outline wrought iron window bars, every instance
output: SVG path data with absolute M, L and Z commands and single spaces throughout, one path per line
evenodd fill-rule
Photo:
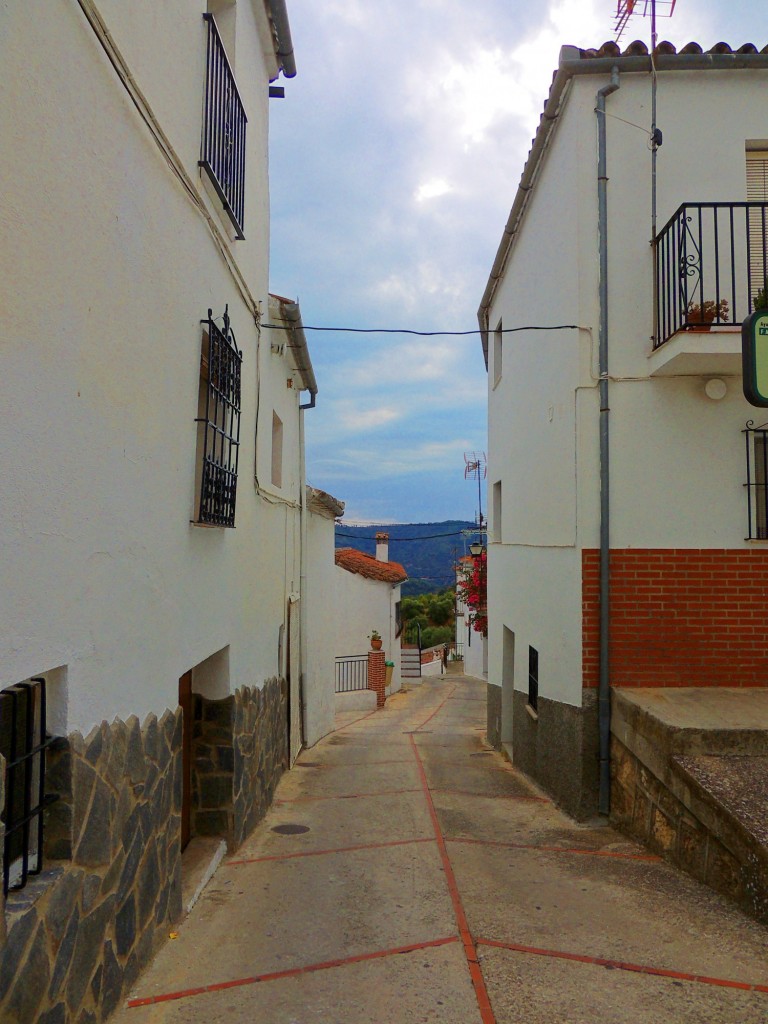
M 58 796 L 45 794 L 45 752 L 56 740 L 46 735 L 46 700 L 45 679 L 40 677 L 0 690 L 0 750 L 6 758 L 6 776 L 5 807 L 0 809 L 5 827 L 5 839 L 3 851 L 3 890 L 6 895 L 11 890 L 24 888 L 29 875 L 39 874 L 43 864 L 44 810 L 57 800 Z
M 747 492 L 748 516 L 748 540 L 768 540 L 768 422 L 756 428 L 750 419 L 743 430 L 745 436 L 747 479 L 744 485 Z
M 202 468 L 197 523 L 234 528 L 239 449 L 242 353 L 238 349 L 226 307 L 222 318 L 223 328 L 218 326 L 209 308 L 207 320 L 200 321 L 207 329 L 204 345 L 201 373 L 207 376 L 204 415 L 195 418 L 202 431 Z
M 244 195 L 246 151 L 245 144 L 247 119 L 242 101 L 213 15 L 206 12 L 203 16 L 208 26 L 205 101 L 200 166 L 205 169 L 240 239 L 244 238 Z

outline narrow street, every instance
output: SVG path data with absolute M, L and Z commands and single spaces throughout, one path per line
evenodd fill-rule
M 246 844 L 224 862 L 175 937 L 169 940 L 115 1018 L 118 1024 L 247 1022 L 251 1024 L 401 1024 L 433 1020 L 446 1024 L 533 1022 L 763 1024 L 768 1018 L 767 931 L 714 894 L 605 827 L 581 827 L 570 821 L 485 743 L 485 682 L 449 674 L 391 698 L 384 709 L 351 721 L 307 752 L 281 781 L 274 806 Z

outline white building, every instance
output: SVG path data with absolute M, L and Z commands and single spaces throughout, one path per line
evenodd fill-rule
M 0 1017 L 15 1020 L 107 1018 L 181 910 L 182 845 L 197 835 L 222 836 L 235 847 L 263 814 L 279 777 L 301 744 L 302 556 L 303 406 L 314 405 L 315 384 L 297 305 L 268 297 L 269 212 L 267 147 L 269 82 L 296 73 L 284 0 L 218 0 L 137 5 L 115 0 L 79 0 L 38 9 L 14 0 L 0 12 L 3 39 L 1 134 L 4 239 L 0 276 L 4 313 L 2 491 L 2 649 L 0 653 L 0 782 L 19 817 L 25 768 L 8 769 L 5 762 L 19 754 L 25 720 L 59 738 L 48 752 L 47 794 L 59 799 L 47 810 L 42 877 L 29 876 L 23 897 L 8 893 L 8 950 L 36 900 L 43 923 L 25 960 L 12 964 L 15 982 L 0 998 Z M 20 828 L 4 837 L 6 883 L 39 866 L 37 817 L 26 841 Z M 75 956 L 79 975 L 68 966 L 75 934 L 93 937 L 93 954 Z M 60 920 L 74 922 L 63 941 L 45 915 L 56 899 Z M 38 754 L 27 786 L 37 801 Z M 97 971 L 110 977 L 110 986 L 90 985 Z M 0 958 L 7 935 L 0 903 Z M 45 687 L 47 723 L 40 722 Z
M 768 119 L 763 98 L 768 81 L 768 54 L 749 45 L 734 53 L 723 43 L 704 54 L 696 43 L 678 52 L 662 43 L 652 64 L 641 42 L 623 51 L 608 43 L 599 51 L 564 48 L 479 311 L 489 375 L 489 740 L 510 747 L 513 759 L 579 818 L 607 808 L 609 792 L 609 706 L 611 686 L 766 686 L 768 659 L 762 620 L 767 563 L 765 432 L 745 429 L 768 419 L 747 404 L 742 394 L 739 329 L 766 277 L 765 203 L 768 199 Z M 696 330 L 696 308 L 708 301 L 720 310 L 710 330 Z M 662 134 L 651 137 L 655 82 L 656 123 Z M 600 624 L 601 585 L 606 616 Z
M 393 693 L 401 688 L 401 625 L 400 612 L 401 584 L 409 577 L 400 563 L 389 561 L 388 554 L 389 535 L 380 531 L 376 536 L 376 552 L 375 557 L 353 548 L 338 548 L 335 553 L 336 573 L 333 604 L 336 612 L 334 632 L 334 641 L 337 658 L 365 655 L 369 651 L 371 635 L 375 630 L 381 637 L 386 660 L 393 663 L 389 692 Z
M 459 590 L 457 586 L 455 612 L 455 636 L 458 649 L 462 653 L 464 674 L 478 678 L 488 678 L 488 638 L 474 629 L 470 621 L 470 609 L 461 598 Z M 460 558 L 456 568 L 457 584 L 458 584 L 464 572 L 471 568 L 474 561 L 473 557 L 469 555 Z

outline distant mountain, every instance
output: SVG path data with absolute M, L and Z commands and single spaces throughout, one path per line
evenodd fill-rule
M 466 553 L 470 537 L 462 536 L 461 531 L 475 527 L 474 522 L 461 520 L 450 520 L 436 523 L 394 524 L 355 527 L 336 524 L 336 547 L 351 547 L 375 556 L 375 534 L 380 531 L 389 533 L 389 559 L 403 564 L 409 578 L 402 588 L 403 595 L 415 595 L 439 590 L 454 583 L 455 578 L 453 568 L 456 559 Z

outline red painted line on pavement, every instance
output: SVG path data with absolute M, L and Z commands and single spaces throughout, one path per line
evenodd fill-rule
M 544 797 L 510 794 L 485 794 L 466 791 L 435 788 L 431 792 L 448 795 L 467 796 L 475 798 L 482 798 L 512 800 L 523 801 L 527 802 L 552 803 L 549 799 Z
M 588 964 L 637 973 L 674 979 L 747 991 L 764 992 L 768 993 L 768 985 L 760 985 L 678 971 L 645 965 L 555 950 L 545 949 L 526 945 L 479 938 L 476 944 L 507 950 Z
M 417 730 L 423 729 L 426 724 L 432 720 L 435 716 L 451 698 L 456 691 L 457 687 L 455 685 L 450 693 L 445 698 L 425 720 L 419 725 L 414 728 Z
M 305 851 L 226 861 L 226 866 L 238 866 L 248 864 L 336 854 L 350 852 L 362 851 L 424 843 L 434 843 L 434 838 L 417 838 L 408 840 L 390 841 L 328 849 Z
M 415 739 L 411 735 L 410 741 L 415 756 L 424 793 L 438 846 L 447 885 L 453 906 L 468 967 L 480 1012 L 482 1024 L 496 1024 L 495 1016 L 492 1009 L 477 955 L 476 947 L 470 931 L 450 859 L 434 805 L 422 762 Z
M 441 946 L 458 942 L 458 936 L 450 936 L 442 938 L 343 958 L 331 960 L 296 968 L 262 974 L 168 993 L 130 1000 L 126 1004 L 128 1008 L 136 1008 L 225 990 L 233 988 L 254 985 L 260 983 L 300 976 L 305 974 L 349 965 Z
M 451 842 L 517 849 L 532 850 L 562 854 L 571 854 L 630 860 L 654 863 L 661 863 L 661 857 L 650 854 L 638 854 L 583 848 L 560 847 L 548 845 L 530 844 L 459 837 L 447 837 L 447 842 Z
M 378 792 L 345 794 L 333 795 L 309 796 L 293 798 L 284 798 L 276 799 L 273 803 L 277 806 L 288 804 L 334 800 L 359 799 L 368 798 L 377 798 L 383 796 L 398 795 L 410 793 L 418 793 L 422 791 L 418 788 L 407 788 L 395 790 L 383 790 Z

